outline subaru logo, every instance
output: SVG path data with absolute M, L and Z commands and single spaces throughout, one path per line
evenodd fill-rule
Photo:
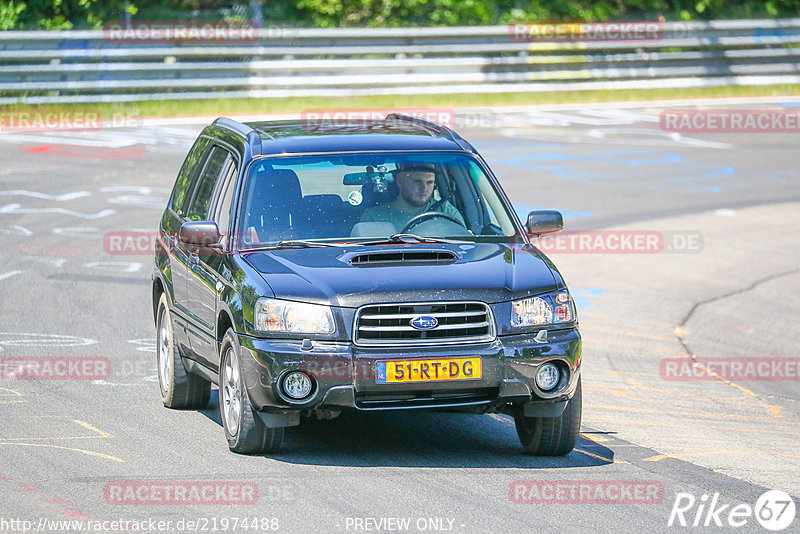
M 409 324 L 414 328 L 420 330 L 430 330 L 435 328 L 439 325 L 438 321 L 435 317 L 427 316 L 418 316 L 411 319 Z

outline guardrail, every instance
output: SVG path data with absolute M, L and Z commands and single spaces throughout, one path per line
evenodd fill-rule
M 742 20 L 658 24 L 658 37 L 648 39 L 572 40 L 520 38 L 510 26 L 361 29 L 255 29 L 248 40 L 227 44 L 213 41 L 176 43 L 142 42 L 113 38 L 108 31 L 32 32 L 0 32 L 0 104 L 135 101 L 141 100 L 240 97 L 344 96 L 378 94 L 522 92 L 800 83 L 800 19 Z

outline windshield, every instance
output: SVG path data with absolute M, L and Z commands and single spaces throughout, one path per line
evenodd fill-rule
M 507 240 L 516 234 L 512 217 L 489 179 L 476 160 L 464 154 L 442 153 L 384 153 L 380 154 L 344 154 L 260 159 L 251 164 L 243 197 L 239 227 L 242 237 L 241 248 L 266 246 L 284 241 L 310 240 L 317 241 L 352 241 L 382 239 L 402 232 L 419 236 L 475 241 Z

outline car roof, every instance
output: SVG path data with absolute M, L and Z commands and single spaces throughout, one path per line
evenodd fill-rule
M 234 131 L 248 140 L 253 156 L 266 155 L 289 154 L 375 151 L 417 151 L 440 150 L 478 152 L 456 133 L 445 126 L 406 115 L 391 114 L 382 120 L 287 120 L 240 123 L 228 118 L 217 119 L 213 125 Z

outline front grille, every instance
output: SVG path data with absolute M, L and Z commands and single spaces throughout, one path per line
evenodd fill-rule
M 451 264 L 455 262 L 457 258 L 455 254 L 449 251 L 401 251 L 399 252 L 384 252 L 359 254 L 353 257 L 350 262 L 353 266 L 359 267 L 374 266 L 385 266 L 391 264 L 416 265 L 445 264 Z
M 355 329 L 355 343 L 361 345 L 401 345 L 434 344 L 491 341 L 494 337 L 494 320 L 488 305 L 478 302 L 459 302 L 457 303 L 416 303 L 371 305 L 360 308 L 356 316 Z M 439 325 L 434 328 L 424 331 L 411 326 L 411 322 L 415 317 L 435 317 Z

